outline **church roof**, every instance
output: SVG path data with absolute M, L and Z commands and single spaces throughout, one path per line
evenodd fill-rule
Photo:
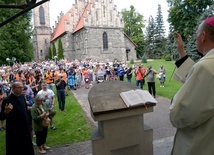
M 135 47 L 138 47 L 129 36 L 125 33 L 124 34 L 129 41 L 132 42 Z
M 68 21 L 69 21 L 69 13 L 73 14 L 74 12 L 72 7 L 60 20 L 55 30 L 52 38 L 51 41 L 53 41 L 60 36 L 66 32 L 65 26 L 65 22 Z
M 80 16 L 78 21 L 75 21 L 73 17 L 73 21 L 72 20 L 69 16 L 69 13 L 71 13 L 71 15 L 75 16 L 75 12 L 76 14 L 78 13 L 73 10 L 75 10 L 74 6 L 61 18 L 58 24 L 59 25 L 57 25 L 52 38 L 51 41 L 53 41 L 62 35 L 66 32 L 66 20 L 69 23 L 73 22 L 72 23 L 72 24 L 70 24 L 68 32 L 69 31 L 73 33 L 76 32 L 84 27 L 84 22 L 86 18 L 87 20 L 88 16 L 88 15 L 91 10 L 91 5 L 95 5 L 92 3 L 87 3 L 85 7 L 81 16 Z M 73 23 L 77 22 L 76 23 L 78 24 L 74 25 L 73 24 Z M 74 27 L 71 26 L 73 25 Z
M 84 11 L 81 17 L 80 18 L 80 19 L 74 31 L 75 32 L 83 28 L 84 26 L 84 18 L 85 20 L 88 16 L 88 13 L 91 9 L 91 5 L 90 4 L 86 4 L 88 5 L 86 6 Z

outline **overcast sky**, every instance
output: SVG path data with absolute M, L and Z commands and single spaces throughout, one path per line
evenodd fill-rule
M 168 32 L 168 25 L 167 21 L 168 13 L 168 5 L 166 1 L 167 0 L 114 0 L 115 5 L 117 5 L 117 9 L 120 13 L 121 11 L 121 10 L 125 8 L 129 9 L 130 5 L 132 5 L 135 7 L 136 11 L 143 15 L 144 16 L 144 20 L 148 20 L 149 16 L 151 15 L 155 18 L 157 14 L 158 3 L 159 4 L 160 4 L 162 9 L 162 13 L 164 20 L 164 24 Z M 57 15 L 58 17 L 61 11 L 62 11 L 65 13 L 67 13 L 69 9 L 70 9 L 75 2 L 75 0 L 51 0 L 49 1 L 50 17 L 51 27 L 55 25 L 55 21 L 57 20 Z

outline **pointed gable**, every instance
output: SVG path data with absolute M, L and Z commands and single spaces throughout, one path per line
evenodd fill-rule
M 88 0 L 87 2 L 83 1 L 79 1 L 75 3 L 69 11 L 69 12 L 64 15 L 58 22 L 58 24 L 55 29 L 51 41 L 53 41 L 67 32 L 69 32 L 73 33 L 78 31 L 86 26 L 90 26 L 91 25 L 101 27 L 99 26 L 104 26 L 109 25 L 112 27 L 118 27 L 122 28 L 124 26 L 113 3 L 110 3 L 110 5 L 106 5 L 108 10 L 111 10 L 109 16 L 107 16 L 101 17 L 103 16 L 103 12 L 98 14 L 97 10 L 101 10 L 105 8 L 101 7 L 103 2 L 96 2 L 95 4 L 95 0 Z M 110 19 L 114 18 L 114 20 Z
M 87 4 L 87 6 L 86 6 L 84 11 L 81 17 L 80 18 L 80 19 L 73 33 L 83 28 L 84 26 L 84 17 L 86 20 L 88 16 L 88 12 L 90 12 L 91 8 L 91 4 Z
M 65 21 L 69 21 L 69 13 L 73 14 L 73 8 L 71 8 L 60 20 L 56 28 L 52 38 L 51 41 L 53 41 L 60 36 L 66 32 L 65 25 Z

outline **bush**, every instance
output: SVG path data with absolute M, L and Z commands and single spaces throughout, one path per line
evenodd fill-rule
M 147 63 L 147 59 L 146 55 L 143 55 L 141 59 L 142 61 L 142 63 Z
M 171 55 L 169 54 L 168 53 L 165 57 L 165 61 L 171 61 Z
M 132 58 L 130 61 L 130 64 L 134 64 L 134 60 Z

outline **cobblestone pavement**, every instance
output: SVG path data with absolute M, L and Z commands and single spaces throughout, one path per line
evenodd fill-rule
M 154 108 L 154 112 L 150 113 L 146 113 L 144 117 L 145 118 L 144 123 L 149 126 L 153 129 L 153 154 L 156 155 L 169 155 L 172 147 L 173 137 L 175 133 L 175 128 L 170 124 L 169 117 L 169 112 L 170 100 L 162 97 L 161 96 L 157 96 L 156 101 L 157 99 L 158 103 Z M 53 148 L 49 151 L 47 151 L 47 154 L 52 155 L 92 155 L 91 141 L 89 140 L 85 140 L 87 141 L 79 142 L 62 146 L 58 146 Z M 85 112 L 85 113 L 89 120 L 94 126 L 94 127 L 98 126 L 96 121 L 95 123 L 91 116 L 89 103 L 88 100 L 88 93 L 91 89 L 85 89 L 84 86 L 80 86 L 82 87 L 76 90 L 77 91 L 72 91 L 74 95 Z M 38 150 L 36 150 L 36 155 L 39 155 Z M 162 89 L 167 89 L 166 87 Z

